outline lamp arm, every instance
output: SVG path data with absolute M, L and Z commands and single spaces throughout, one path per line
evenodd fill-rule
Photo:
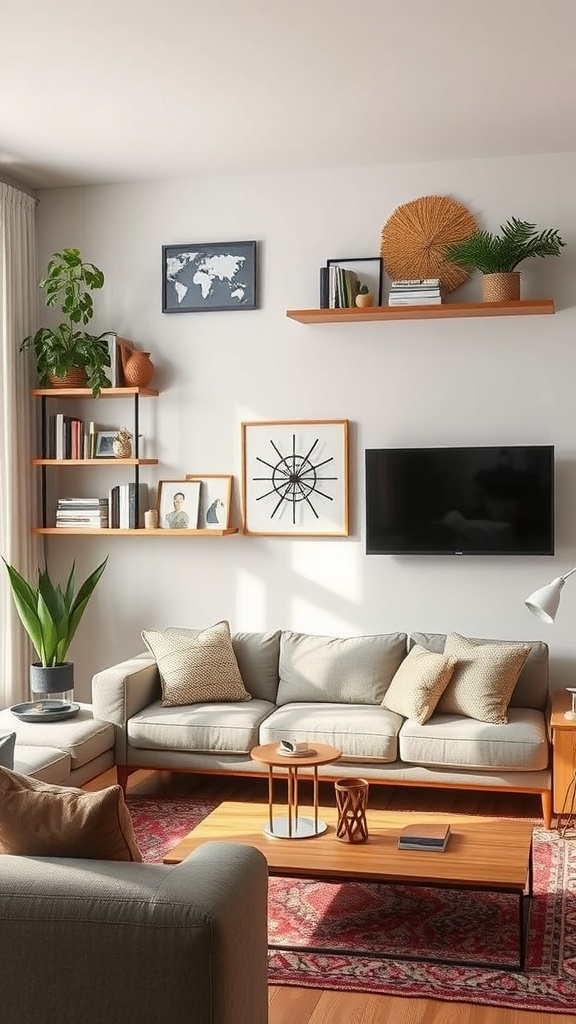
M 576 572 L 576 567 L 574 567 L 567 573 L 560 578 L 565 581 L 566 580 L 572 575 Z

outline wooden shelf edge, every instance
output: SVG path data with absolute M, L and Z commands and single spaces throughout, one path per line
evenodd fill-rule
M 31 459 L 31 465 L 36 466 L 63 466 L 67 467 L 74 466 L 124 466 L 147 465 L 158 465 L 158 459 L 136 459 L 106 458 L 105 457 L 92 459 Z
M 218 537 L 231 535 L 239 533 L 239 528 L 213 529 L 198 529 L 194 530 L 188 529 L 146 529 L 92 528 L 74 529 L 51 527 L 36 527 L 31 530 L 32 534 L 68 535 L 113 536 L 117 535 L 128 536 L 161 536 L 165 537 L 184 536 L 195 536 Z
M 59 398 L 93 398 L 92 391 L 88 388 L 61 388 L 54 387 L 50 388 L 32 388 L 30 394 L 36 397 L 41 396 Z M 156 397 L 160 394 L 158 390 L 146 387 L 128 387 L 110 388 L 102 389 L 97 398 L 112 398 L 138 395 L 144 397 Z
M 456 303 L 448 302 L 437 305 L 383 306 L 365 308 L 321 309 L 289 310 L 285 312 L 287 317 L 303 324 L 330 323 L 369 322 L 392 320 L 434 319 L 497 316 L 528 315 L 547 315 L 555 312 L 553 299 L 535 299 L 504 302 Z

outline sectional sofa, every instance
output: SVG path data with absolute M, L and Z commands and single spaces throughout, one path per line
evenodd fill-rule
M 92 689 L 94 717 L 115 727 L 114 755 L 120 784 L 125 788 L 129 772 L 141 768 L 222 774 L 259 775 L 267 770 L 249 757 L 257 744 L 275 743 L 284 738 L 336 746 L 343 753 L 336 763 L 319 768 L 320 777 L 329 780 L 360 775 L 373 783 L 513 791 L 540 794 L 545 825 L 550 828 L 552 813 L 550 754 L 548 735 L 548 647 L 543 643 L 461 638 L 457 634 L 401 633 L 342 638 L 309 635 L 290 631 L 228 633 L 229 652 L 218 649 L 227 640 L 221 623 L 204 631 L 174 628 L 143 632 L 149 650 L 94 675 Z M 218 626 L 218 643 L 211 643 Z

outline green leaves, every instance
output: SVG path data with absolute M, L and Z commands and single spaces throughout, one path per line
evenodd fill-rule
M 9 577 L 14 604 L 43 667 L 53 666 L 62 663 L 92 594 L 107 564 L 108 557 L 83 581 L 75 597 L 75 563 L 73 563 L 64 592 L 58 583 L 55 587 L 46 569 L 39 571 L 37 588 L 32 587 L 15 568 L 4 561 Z
M 548 229 L 538 233 L 535 225 L 512 217 L 505 224 L 500 226 L 500 236 L 484 230 L 475 233 L 467 238 L 446 247 L 443 254 L 446 261 L 459 266 L 473 267 L 485 274 L 513 271 L 523 260 L 534 257 L 559 256 L 561 248 L 566 246 L 557 229 Z

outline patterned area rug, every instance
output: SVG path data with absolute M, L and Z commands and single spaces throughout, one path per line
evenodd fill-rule
M 535 828 L 534 899 L 531 907 L 526 971 L 433 964 L 426 957 L 473 959 L 513 965 L 517 957 L 517 900 L 483 893 L 455 893 L 445 890 L 379 886 L 368 883 L 333 883 L 271 878 L 269 896 L 269 942 L 312 947 L 304 951 L 271 950 L 269 984 L 301 986 L 457 1001 L 546 1012 L 576 1013 L 576 839 L 561 839 L 555 832 Z M 219 802 L 178 797 L 127 797 L 137 839 L 146 861 L 157 862 Z M 366 950 L 361 956 L 346 955 L 345 948 Z M 395 959 L 378 959 L 378 952 L 390 953 Z M 331 947 L 331 954 L 315 952 L 320 947 Z

